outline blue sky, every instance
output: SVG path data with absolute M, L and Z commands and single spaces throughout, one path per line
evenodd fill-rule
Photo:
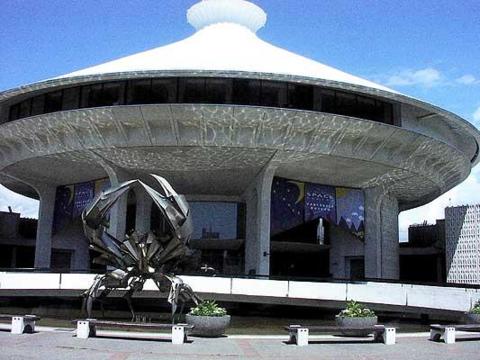
M 267 25 L 257 33 L 264 40 L 350 73 L 379 82 L 406 94 L 428 101 L 454 112 L 476 124 L 480 123 L 480 1 L 476 0 L 277 0 L 255 0 L 269 15 Z M 195 31 L 185 20 L 185 12 L 197 0 L 7 0 L 2 2 L 0 14 L 0 90 L 45 79 L 183 39 Z M 402 214 L 400 218 L 401 238 L 405 238 L 407 224 L 443 217 L 443 206 L 480 202 L 479 186 L 480 170 L 475 169 L 467 181 L 428 206 Z M 0 210 L 9 205 L 28 216 L 36 216 L 36 203 L 19 198 L 0 187 Z

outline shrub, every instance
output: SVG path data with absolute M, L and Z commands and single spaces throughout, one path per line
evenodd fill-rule
M 204 300 L 206 301 L 202 301 L 199 305 L 194 308 L 191 309 L 190 314 L 196 316 L 209 316 L 218 317 L 226 315 L 227 313 L 226 309 L 221 307 L 213 300 Z
M 371 317 L 375 316 L 375 313 L 371 310 L 367 308 L 363 305 L 353 300 L 349 300 L 351 301 L 347 301 L 346 308 L 339 313 L 339 316 L 344 317 Z
M 476 302 L 473 308 L 472 308 L 470 312 L 474 314 L 480 314 L 480 300 Z

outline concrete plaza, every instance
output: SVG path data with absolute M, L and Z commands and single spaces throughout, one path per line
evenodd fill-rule
M 235 336 L 213 339 L 190 337 L 189 343 L 182 345 L 171 345 L 168 334 L 162 334 L 160 341 L 157 335 L 142 333 L 142 339 L 113 338 L 113 332 L 100 331 L 99 334 L 107 337 L 90 338 L 85 340 L 76 338 L 72 329 L 39 328 L 40 332 L 33 334 L 13 335 L 5 331 L 0 331 L 0 359 L 87 359 L 91 360 L 100 359 L 124 360 L 129 359 L 267 359 L 384 359 L 392 360 L 401 359 L 458 359 L 467 360 L 480 358 L 480 340 L 466 337 L 451 345 L 428 341 L 428 333 L 404 334 L 397 336 L 397 344 L 389 346 L 367 340 L 358 340 L 329 336 L 312 336 L 308 347 L 299 347 L 285 343 L 288 336 Z M 133 333 L 122 333 L 131 337 Z M 121 336 L 121 332 L 114 332 Z

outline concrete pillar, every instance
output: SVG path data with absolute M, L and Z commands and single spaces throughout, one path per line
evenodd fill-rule
M 390 279 L 399 279 L 399 246 L 398 223 L 398 216 L 399 212 L 397 199 L 380 188 L 365 189 L 365 275 L 367 278 Z
M 267 165 L 257 176 L 250 186 L 248 187 L 243 196 L 246 202 L 246 232 L 245 255 L 245 271 L 247 275 L 250 271 L 254 270 L 257 275 L 270 275 L 270 221 L 271 191 L 272 183 L 275 171 L 275 167 Z
M 52 237 L 52 231 L 53 225 L 56 190 L 55 186 L 42 185 L 36 187 L 40 198 L 39 209 L 37 230 L 34 266 L 38 269 L 49 269 L 51 265 Z
M 113 206 L 110 211 L 110 219 L 108 233 L 117 239 L 121 240 L 125 239 L 126 229 L 127 201 L 128 201 L 128 191 L 122 195 Z M 107 171 L 110 181 L 112 187 L 118 186 L 120 184 L 126 181 L 133 179 L 133 176 L 122 169 L 109 169 L 112 171 Z
M 136 196 L 136 213 L 135 230 L 141 233 L 145 233 L 150 231 L 151 215 L 151 211 L 153 203 L 151 198 L 143 188 L 137 188 L 135 192 Z
M 110 217 L 108 233 L 117 239 L 122 240 L 124 239 L 126 232 L 126 221 L 127 205 L 128 193 L 125 193 L 118 199 L 115 205 L 111 208 L 110 213 Z

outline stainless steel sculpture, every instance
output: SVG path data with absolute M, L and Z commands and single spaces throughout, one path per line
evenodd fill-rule
M 139 180 L 133 180 L 125 182 L 104 192 L 89 205 L 82 213 L 82 218 L 85 234 L 90 242 L 90 248 L 101 254 L 94 259 L 94 263 L 102 264 L 115 268 L 102 275 L 97 275 L 91 287 L 83 294 L 84 298 L 83 306 L 88 316 L 91 317 L 93 301 L 104 298 L 114 289 L 126 289 L 125 298 L 132 314 L 132 320 L 136 318 L 131 299 L 134 293 L 142 290 L 146 279 L 152 279 L 160 291 L 170 288 L 168 299 L 172 307 L 172 321 L 179 302 L 183 304 L 190 299 L 196 304 L 201 300 L 186 283 L 175 275 L 176 270 L 188 257 L 189 250 L 187 246 L 192 233 L 192 224 L 189 207 L 184 197 L 176 193 L 167 180 L 157 175 L 151 174 L 155 182 L 159 184 L 163 194 Z M 117 239 L 108 233 L 108 224 L 109 211 L 119 198 L 135 186 L 140 186 L 144 188 L 160 211 L 167 225 L 168 231 L 162 234 L 156 234 L 152 231 L 142 234 L 134 232 L 123 239 Z

